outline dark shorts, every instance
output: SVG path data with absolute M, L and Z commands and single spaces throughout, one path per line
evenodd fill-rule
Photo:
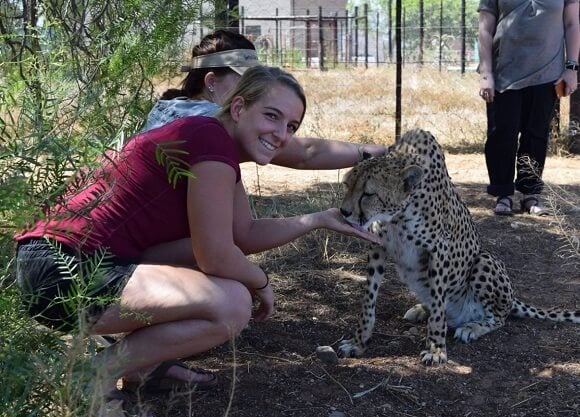
M 78 330 L 82 326 L 90 326 L 96 322 L 110 304 L 115 303 L 129 278 L 138 264 L 119 259 L 111 255 L 99 254 L 88 256 L 77 253 L 71 249 L 46 239 L 33 239 L 19 243 L 17 251 L 17 282 L 20 288 L 24 305 L 29 314 L 39 322 L 51 328 L 66 332 Z

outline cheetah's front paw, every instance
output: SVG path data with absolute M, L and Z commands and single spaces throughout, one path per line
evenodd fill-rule
M 431 348 L 431 350 L 425 350 L 421 352 L 420 357 L 421 355 L 421 360 L 424 365 L 432 365 L 446 363 L 447 361 L 447 357 L 445 349 L 437 348 Z
M 337 352 L 338 356 L 342 358 L 353 357 L 361 357 L 366 349 L 366 348 L 357 343 L 355 339 L 351 338 L 352 339 L 346 339 L 341 341 L 338 346 Z

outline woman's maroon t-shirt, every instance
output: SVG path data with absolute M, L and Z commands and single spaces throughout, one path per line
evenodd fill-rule
M 190 233 L 187 216 L 187 177 L 180 175 L 174 185 L 170 182 L 172 169 L 180 169 L 188 171 L 191 166 L 202 161 L 215 161 L 222 162 L 232 167 L 236 174 L 236 181 L 240 181 L 239 155 L 234 141 L 215 118 L 195 116 L 180 119 L 159 128 L 142 133 L 131 139 L 118 154 L 103 159 L 103 165 L 94 173 L 89 181 L 73 192 L 64 195 L 58 205 L 53 208 L 47 218 L 39 221 L 30 229 L 16 236 L 19 241 L 31 238 L 50 237 L 63 244 L 91 255 L 99 247 L 108 248 L 112 254 L 122 258 L 138 260 L 145 249 L 158 244 L 188 237 Z

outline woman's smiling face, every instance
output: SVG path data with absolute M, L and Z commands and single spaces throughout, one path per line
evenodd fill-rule
M 271 87 L 270 91 L 252 105 L 246 106 L 242 97 L 236 97 L 232 100 L 231 113 L 232 118 L 235 123 L 235 130 L 233 136 L 237 142 L 240 150 L 241 161 L 253 161 L 261 165 L 266 165 L 273 159 L 279 149 L 285 146 L 299 127 L 304 111 L 304 107 L 301 100 L 293 90 L 281 84 L 277 84 Z

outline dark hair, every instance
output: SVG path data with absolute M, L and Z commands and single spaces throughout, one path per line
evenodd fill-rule
M 269 93 L 272 87 L 276 85 L 281 85 L 286 87 L 293 91 L 301 101 L 303 105 L 303 111 L 299 122 L 301 125 L 306 109 L 306 98 L 303 88 L 293 75 L 277 67 L 271 67 L 262 65 L 258 65 L 250 68 L 245 71 L 237 85 L 226 100 L 217 116 L 218 118 L 225 117 L 229 117 L 233 97 L 240 96 L 244 98 L 244 105 L 249 107 L 258 101 L 264 96 Z
M 236 49 L 248 49 L 255 50 L 253 43 L 244 36 L 232 31 L 219 29 L 205 36 L 192 50 L 192 58 L 212 53 Z M 204 77 L 209 72 L 213 72 L 218 76 L 222 76 L 234 71 L 227 67 L 219 67 L 217 68 L 197 68 L 191 69 L 186 77 L 181 84 L 181 89 L 169 89 L 164 92 L 161 97 L 162 100 L 169 100 L 178 97 L 185 97 L 192 98 L 200 94 L 204 88 Z

